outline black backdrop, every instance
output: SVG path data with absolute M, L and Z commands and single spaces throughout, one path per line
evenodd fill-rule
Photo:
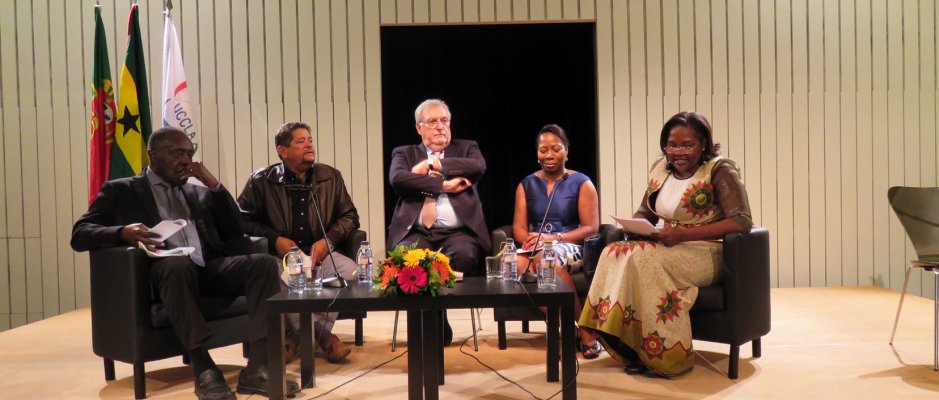
M 595 45 L 595 25 L 591 23 L 565 23 L 559 24 L 484 25 L 470 26 L 390 26 L 381 28 L 383 133 L 384 172 L 387 177 L 392 149 L 400 145 L 421 143 L 415 128 L 414 109 L 425 98 L 440 98 L 449 104 L 453 121 L 451 126 L 453 138 L 476 140 L 487 162 L 487 172 L 477 185 L 489 229 L 512 223 L 515 188 L 524 177 L 537 170 L 535 143 L 538 130 L 547 123 L 557 123 L 566 130 L 571 141 L 568 168 L 583 172 L 597 182 L 597 131 Z M 386 226 L 390 223 L 397 196 L 385 179 L 385 204 Z

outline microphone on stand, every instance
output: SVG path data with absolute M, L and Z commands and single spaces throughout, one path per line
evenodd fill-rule
M 347 281 L 340 275 L 333 257 L 333 252 L 328 243 L 327 244 L 327 252 L 334 270 L 334 274 L 331 276 L 323 278 L 323 277 L 318 278 L 324 287 L 339 288 L 344 288 L 348 286 Z M 321 217 L 321 216 L 316 195 L 319 186 L 311 187 L 312 205 L 320 227 L 324 240 L 327 240 L 325 226 Z M 310 169 L 310 173 L 313 174 L 316 163 L 316 161 Z M 315 175 L 313 178 L 315 183 Z
M 532 270 L 534 255 L 537 254 L 538 245 L 540 244 L 540 238 L 544 232 L 545 223 L 551 206 L 553 202 L 554 197 L 557 192 L 560 185 L 569 175 L 565 172 L 555 183 L 554 187 L 549 197 L 549 201 L 539 227 L 538 233 L 534 245 L 526 272 L 518 280 L 523 283 L 536 283 L 538 279 L 537 273 Z

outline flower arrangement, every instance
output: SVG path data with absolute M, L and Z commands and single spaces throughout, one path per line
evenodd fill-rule
M 418 248 L 416 243 L 409 246 L 397 246 L 392 250 L 388 252 L 388 256 L 381 264 L 373 279 L 373 290 L 381 290 L 385 296 L 404 295 L 428 295 L 435 296 L 442 286 L 453 287 L 456 277 L 450 266 L 450 259 L 442 253 L 428 249 Z

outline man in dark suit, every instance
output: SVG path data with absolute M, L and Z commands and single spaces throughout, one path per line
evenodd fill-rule
M 71 246 L 78 252 L 107 247 L 143 244 L 151 252 L 163 247 L 189 247 L 193 251 L 187 256 L 156 258 L 151 265 L 150 278 L 154 292 L 162 301 L 180 341 L 187 349 L 196 379 L 195 391 L 199 399 L 236 399 L 234 394 L 203 344 L 212 334 L 200 312 L 197 302 L 200 292 L 245 296 L 250 320 L 248 365 L 239 374 L 238 392 L 266 394 L 267 379 L 265 299 L 280 291 L 278 261 L 267 254 L 235 256 L 223 245 L 226 239 L 244 234 L 238 207 L 231 195 L 202 163 L 192 161 L 193 145 L 183 131 L 165 126 L 152 133 L 148 145 L 148 155 L 152 163 L 138 176 L 106 182 L 86 213 L 77 220 L 73 228 Z M 185 219 L 188 223 L 183 229 L 161 242 L 156 240 L 160 236 L 146 228 L 165 220 Z M 287 382 L 289 393 L 296 394 L 300 389 L 295 382 Z M 185 183 L 191 177 L 201 181 L 206 187 Z
M 421 144 L 402 146 L 393 150 L 388 180 L 399 197 L 389 229 L 387 244 L 390 249 L 395 245 L 416 243 L 421 247 L 435 249 L 442 248 L 442 252 L 450 257 L 452 268 L 467 275 L 478 275 L 480 271 L 480 260 L 490 247 L 489 233 L 486 226 L 479 197 L 475 185 L 485 172 L 486 164 L 477 144 L 470 140 L 452 140 L 450 127 L 451 115 L 447 105 L 439 99 L 430 99 L 420 103 L 415 112 L 416 129 L 422 140 Z M 449 344 L 452 334 L 447 328 L 445 342 Z

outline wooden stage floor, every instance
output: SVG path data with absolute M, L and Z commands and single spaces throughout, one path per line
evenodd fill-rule
M 627 376 L 607 354 L 588 362 L 579 357 L 578 393 L 581 399 L 606 398 L 624 399 L 647 398 L 840 399 L 935 399 L 939 394 L 939 372 L 933 371 L 933 301 L 924 298 L 907 296 L 894 349 L 887 344 L 899 294 L 883 289 L 867 287 L 774 289 L 772 295 L 773 328 L 763 340 L 763 358 L 752 359 L 749 344 L 741 349 L 740 376 L 735 382 L 726 378 L 728 346 L 696 341 L 696 368 L 690 375 L 677 380 Z M 134 397 L 131 365 L 117 363 L 117 380 L 105 383 L 101 360 L 91 352 L 90 310 L 82 309 L 0 333 L 0 399 L 125 399 Z M 407 351 L 402 314 L 398 351 L 389 351 L 394 313 L 370 313 L 365 322 L 366 346 L 354 349 L 349 361 L 335 366 L 317 358 L 317 388 L 304 390 L 298 399 L 308 399 L 335 388 L 321 399 L 406 399 L 406 356 L 390 362 L 341 387 L 335 387 Z M 560 390 L 560 384 L 544 382 L 544 324 L 532 323 L 532 333 L 522 334 L 519 323 L 509 323 L 509 350 L 499 351 L 490 309 L 484 311 L 479 353 L 473 351 L 471 338 L 462 348 L 543 399 Z M 448 313 L 455 332 L 455 345 L 446 348 L 446 384 L 440 388 L 442 399 L 518 399 L 533 398 L 460 351 L 459 341 L 471 334 L 469 311 L 459 310 Z M 151 399 L 194 398 L 191 372 L 178 357 L 146 364 L 148 393 Z M 232 386 L 236 383 L 238 371 L 245 364 L 239 345 L 211 351 Z M 352 321 L 340 321 L 334 331 L 343 339 L 352 342 Z M 298 380 L 299 365 L 296 361 L 288 366 L 288 375 Z

